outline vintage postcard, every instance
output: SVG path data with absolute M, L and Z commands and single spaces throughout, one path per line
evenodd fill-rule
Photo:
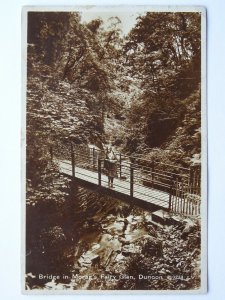
M 39 293 L 46 294 L 101 293 L 204 293 L 207 289 L 207 207 L 206 106 L 206 13 L 203 7 L 92 6 L 88 7 L 24 7 L 22 16 L 23 32 L 23 193 L 22 290 L 26 294 Z

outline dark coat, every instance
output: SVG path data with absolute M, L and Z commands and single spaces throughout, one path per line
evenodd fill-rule
M 113 152 L 113 151 L 106 153 L 106 157 L 104 161 L 104 167 L 106 171 L 106 174 L 110 177 L 116 177 L 117 175 L 117 160 L 116 156 Z

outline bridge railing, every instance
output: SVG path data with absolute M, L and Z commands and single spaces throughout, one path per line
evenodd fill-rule
M 200 212 L 200 192 L 201 188 L 200 175 L 200 171 L 161 163 L 153 161 L 146 161 L 145 159 L 130 157 L 116 152 L 117 160 L 117 177 L 119 181 L 114 182 L 116 188 L 133 197 L 138 197 L 147 198 L 151 192 L 151 197 L 155 198 L 154 202 L 162 206 L 168 206 L 168 210 L 178 213 L 190 215 L 198 215 Z M 74 178 L 77 175 L 85 177 L 101 186 L 107 186 L 108 182 L 106 175 L 108 175 L 104 165 L 105 154 L 103 150 L 100 150 L 93 147 L 73 146 L 71 143 L 70 146 L 57 149 L 58 159 L 63 160 L 64 168 L 71 173 Z M 80 173 L 79 168 L 93 171 L 98 174 L 96 183 L 96 175 L 88 171 L 86 174 Z M 155 192 L 158 190 L 164 192 L 159 195 Z

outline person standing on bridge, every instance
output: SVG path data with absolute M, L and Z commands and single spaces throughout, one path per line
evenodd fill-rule
M 113 181 L 115 176 L 116 178 L 117 172 L 117 158 L 111 147 L 108 149 L 107 147 L 106 153 L 105 164 L 105 168 L 107 172 L 108 178 L 108 187 L 111 188 L 109 187 L 113 188 Z

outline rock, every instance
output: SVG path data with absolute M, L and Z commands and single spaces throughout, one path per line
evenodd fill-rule
M 154 237 L 157 237 L 157 233 L 153 225 L 148 225 L 147 227 L 150 235 Z
M 79 272 L 80 271 L 80 267 L 77 261 L 74 263 L 73 269 L 75 272 Z
M 100 244 L 94 243 L 92 247 L 92 251 L 94 251 L 100 248 Z
M 25 276 L 26 278 L 31 277 L 32 278 L 36 278 L 36 275 L 32 275 L 34 274 L 31 272 L 29 274 L 28 272 Z
M 73 290 L 73 286 L 71 284 L 59 283 L 58 283 L 55 288 L 55 290 L 60 290 L 58 291 L 65 290 Z
M 57 285 L 55 281 L 55 280 L 50 281 L 52 282 L 47 282 L 45 285 L 46 289 L 56 289 L 56 285 Z
M 121 251 L 124 256 L 128 256 L 128 255 L 137 253 L 141 253 L 141 246 L 133 244 L 128 244 L 130 245 L 125 245 L 123 246 Z
M 95 255 L 92 259 L 92 266 L 95 266 L 100 264 L 100 256 L 99 255 Z
M 121 251 L 121 243 L 119 240 L 117 235 L 114 236 L 114 237 L 108 234 L 103 234 L 99 243 L 100 244 L 100 248 L 95 250 L 95 253 L 99 255 L 101 259 L 101 265 L 103 266 L 107 266 L 110 262 L 114 260 L 115 256 Z
M 181 225 L 183 221 L 182 217 L 176 216 L 171 216 L 170 220 L 171 218 L 171 224 L 176 225 Z
M 116 256 L 115 261 L 118 262 L 124 261 L 125 258 L 123 254 L 121 253 L 120 253 Z
M 117 238 L 119 239 L 118 240 L 123 244 L 129 244 L 129 242 L 130 241 L 126 240 L 127 239 L 121 236 Z
M 108 226 L 104 226 L 104 230 L 110 234 L 113 235 L 117 234 L 118 235 L 123 235 L 124 231 L 125 225 L 124 219 L 116 219 L 112 224 L 111 222 Z
M 100 256 L 96 254 L 91 252 L 92 251 L 88 251 L 82 255 L 78 260 L 78 265 L 81 267 L 86 267 L 95 266 L 95 265 L 100 263 Z
M 26 280 L 26 288 L 29 289 L 33 288 L 34 284 L 35 284 L 35 280 L 36 276 L 34 275 L 32 274 L 34 273 L 29 272 L 31 273 L 27 273 L 25 276 Z
M 188 235 L 192 232 L 193 232 L 193 231 L 197 226 L 196 222 L 192 221 L 194 220 L 189 219 L 185 219 L 185 225 L 181 235 L 181 238 L 186 239 Z
M 162 225 L 169 225 L 168 222 L 170 218 L 169 214 L 163 210 L 159 210 L 152 213 L 152 221 L 158 223 L 160 223 Z
M 144 217 L 144 221 L 147 228 L 150 226 L 152 226 L 153 222 L 152 224 L 152 213 L 146 212 L 145 211 Z
M 152 222 L 151 221 L 149 216 L 148 218 L 149 222 L 148 223 L 153 223 L 154 222 L 159 224 L 164 225 L 170 226 L 172 225 L 176 226 L 177 225 L 181 225 L 183 223 L 183 219 L 182 218 L 178 216 L 172 215 L 169 213 L 163 210 L 159 210 L 152 213 Z

